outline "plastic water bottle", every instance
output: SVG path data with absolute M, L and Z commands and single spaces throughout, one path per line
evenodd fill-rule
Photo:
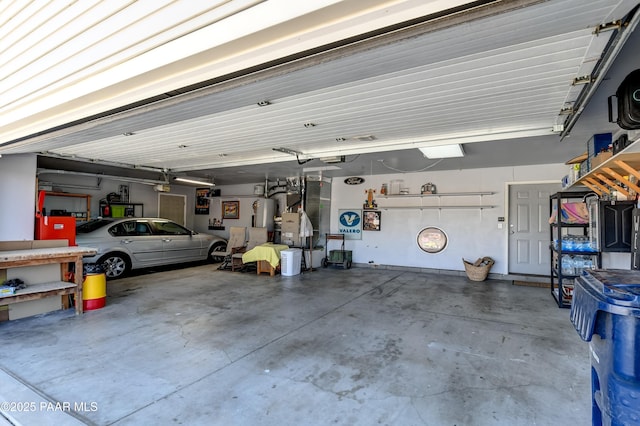
M 575 275 L 574 262 L 571 256 L 567 254 L 566 254 L 562 256 L 561 261 L 561 266 L 562 274 L 565 275 Z
M 582 275 L 582 274 L 584 270 L 584 260 L 583 256 L 575 256 L 573 260 L 573 264 L 575 273 L 575 275 Z
M 578 248 L 577 246 L 578 251 L 585 252 L 589 251 L 589 242 L 587 237 L 585 236 L 582 236 L 578 237 Z
M 571 235 L 566 235 L 563 241 L 563 250 L 572 251 L 576 250 L 575 249 L 575 240 L 573 236 Z

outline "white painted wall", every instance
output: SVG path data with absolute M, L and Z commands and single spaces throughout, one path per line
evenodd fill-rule
M 254 197 L 254 183 L 245 185 L 227 185 L 218 187 L 222 192 L 222 196 L 210 199 L 210 215 L 195 215 L 196 188 L 187 186 L 171 185 L 169 194 L 178 194 L 186 196 L 186 226 L 196 231 L 220 236 L 227 239 L 229 226 L 251 226 L 252 203 L 261 197 Z M 99 214 L 99 201 L 112 192 L 119 193 L 119 185 L 128 184 L 122 181 L 79 175 L 50 173 L 40 173 L 40 181 L 53 184 L 53 190 L 71 193 L 87 194 L 91 196 L 91 217 L 96 218 Z M 156 217 L 158 213 L 158 203 L 159 193 L 154 190 L 152 185 L 137 183 L 129 183 L 129 202 L 144 204 L 144 215 L 148 217 Z M 241 218 L 237 220 L 225 219 L 225 231 L 208 230 L 209 219 L 221 219 L 221 201 L 236 200 L 240 201 Z M 64 209 L 71 211 L 81 207 L 85 200 L 52 197 L 44 203 L 50 209 Z M 33 180 L 35 168 L 29 178 Z
M 158 193 L 154 190 L 152 185 L 137 183 L 131 183 L 103 178 L 69 174 L 41 173 L 39 176 L 40 182 L 52 183 L 54 191 L 61 191 L 70 193 L 87 194 L 91 196 L 91 218 L 99 217 L 99 201 L 112 192 L 119 193 L 119 185 L 129 185 L 129 203 L 142 203 L 144 207 L 143 214 L 148 217 L 156 217 L 158 213 Z M 194 223 L 195 199 L 195 188 L 176 185 L 171 185 L 171 194 L 187 195 L 187 227 L 193 227 Z M 58 208 L 70 211 L 83 202 L 76 199 L 68 199 L 53 197 L 44 201 L 49 210 Z M 36 174 L 34 169 L 32 176 Z
M 0 160 L 0 241 L 33 240 L 34 236 L 35 211 L 36 199 L 36 180 L 37 156 L 33 154 L 26 154 L 22 155 L 3 155 Z
M 508 202 L 505 194 L 507 183 L 559 180 L 568 171 L 565 164 L 545 165 L 480 169 L 364 176 L 366 183 L 359 185 L 346 185 L 343 179 L 337 178 L 332 181 L 331 232 L 338 233 L 338 209 L 361 209 L 366 198 L 365 189 L 374 188 L 378 194 L 383 183 L 390 184 L 391 180 L 402 179 L 412 194 L 419 193 L 422 185 L 430 181 L 436 185 L 438 193 L 465 192 L 494 192 L 494 195 L 479 197 L 441 197 L 441 204 L 490 204 L 498 207 L 484 210 L 454 209 L 445 210 L 393 209 L 384 210 L 384 205 L 417 205 L 437 202 L 437 199 L 429 198 L 386 199 L 375 196 L 381 213 L 381 231 L 363 231 L 362 240 L 347 240 L 345 249 L 353 251 L 353 263 L 389 265 L 452 270 L 464 270 L 462 259 L 474 260 L 483 256 L 490 256 L 496 260 L 492 273 L 508 274 L 507 252 L 508 234 L 507 221 L 502 229 L 498 229 L 498 217 L 505 217 L 508 222 Z M 450 244 L 442 253 L 428 254 L 419 249 L 416 243 L 417 233 L 426 226 L 438 226 L 448 234 Z M 329 250 L 338 248 L 335 241 L 330 241 Z
M 256 184 L 224 185 L 215 187 L 221 191 L 221 196 L 211 198 L 210 203 L 210 215 L 199 215 L 195 216 L 193 229 L 199 232 L 204 232 L 225 238 L 229 238 L 229 228 L 232 226 L 243 226 L 248 228 L 252 226 L 253 207 L 253 203 L 264 198 L 263 196 L 253 194 Z M 224 219 L 223 223 L 225 230 L 208 230 L 208 223 L 209 219 L 222 219 L 222 212 L 221 203 L 224 201 L 239 201 L 240 205 L 240 219 Z M 285 204 L 281 197 L 277 197 L 276 203 Z
M 331 233 L 338 233 L 338 209 L 361 209 L 366 197 L 365 190 L 373 187 L 376 191 L 376 200 L 382 215 L 381 231 L 363 231 L 362 240 L 346 240 L 346 250 L 352 250 L 354 263 L 367 264 L 371 262 L 382 265 L 463 271 L 462 258 L 473 260 L 483 256 L 492 256 L 496 261 L 491 273 L 508 274 L 508 211 L 507 184 L 558 181 L 568 172 L 565 164 L 545 165 L 433 172 L 404 173 L 370 176 L 364 176 L 365 182 L 360 185 L 346 185 L 343 177 L 332 180 Z M 227 238 L 229 226 L 251 226 L 252 202 L 261 197 L 254 196 L 254 184 L 218 186 L 222 195 L 211 200 L 209 215 L 195 215 L 195 188 L 171 185 L 171 193 L 187 195 L 187 226 L 199 232 L 215 234 Z M 32 166 L 4 163 L 5 157 L 0 158 L 0 197 L 22 195 L 22 204 L 28 205 L 19 218 L 15 217 L 13 206 L 0 205 L 0 239 L 31 239 L 33 232 L 33 196 L 24 194 L 35 194 L 35 188 L 25 188 L 29 184 L 34 185 L 35 158 Z M 380 186 L 401 178 L 412 193 L 419 193 L 422 185 L 430 181 L 437 186 L 438 193 L 463 192 L 495 192 L 490 196 L 454 197 L 441 197 L 441 204 L 488 204 L 497 206 L 491 209 L 455 210 L 384 209 L 384 206 L 431 204 L 439 200 L 432 198 L 383 199 L 379 195 Z M 111 192 L 117 192 L 120 182 L 103 179 L 98 187 L 97 178 L 65 176 L 45 176 L 58 183 L 81 184 L 95 189 L 67 189 L 68 192 L 92 194 L 92 217 L 97 216 L 99 199 Z M 439 226 L 449 235 L 449 245 L 442 253 L 428 254 L 419 249 L 416 243 L 417 233 L 426 226 Z M 158 194 L 151 186 L 131 183 L 130 188 L 130 201 L 145 203 L 145 216 L 156 216 L 158 211 Z M 220 202 L 227 200 L 240 200 L 241 219 L 237 220 L 224 220 L 225 231 L 208 230 L 208 219 L 220 218 Z M 603 254 L 604 266 L 627 269 L 630 262 L 628 253 Z M 3 226 L 13 231 L 23 230 L 18 236 L 6 238 Z M 504 228 L 498 229 L 498 217 L 505 217 Z M 9 190 L 10 185 L 23 185 L 20 191 Z M 339 248 L 336 241 L 330 241 L 329 250 Z M 8 173 L 7 164 L 13 164 L 12 173 Z M 24 223 L 16 226 L 18 218 Z M 319 242 L 325 244 L 324 235 Z M 11 178 L 4 179 L 4 173 Z

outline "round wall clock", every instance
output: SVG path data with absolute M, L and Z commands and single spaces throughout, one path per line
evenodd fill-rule
M 437 227 L 426 227 L 419 232 L 417 238 L 417 244 L 422 250 L 428 253 L 438 253 L 442 251 L 446 248 L 448 241 L 446 233 L 441 229 Z

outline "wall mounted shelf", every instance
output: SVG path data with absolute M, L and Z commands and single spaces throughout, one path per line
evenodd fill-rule
M 424 194 L 402 194 L 382 195 L 377 198 L 391 198 L 395 199 L 398 198 L 413 198 L 417 197 L 421 198 L 436 197 L 450 197 L 473 196 L 481 196 L 492 195 L 496 192 L 457 192 L 453 193 L 446 193 Z
M 395 209 L 406 209 L 429 210 L 462 209 L 479 209 L 479 210 L 496 208 L 496 205 L 482 204 L 482 197 L 496 194 L 494 192 L 453 192 L 449 193 L 421 194 L 404 194 L 382 195 L 377 199 L 393 200 L 415 198 L 420 198 L 420 205 L 389 205 L 379 206 L 376 208 L 382 210 Z M 441 204 L 443 198 L 449 197 L 480 197 L 480 202 L 476 204 L 445 205 Z M 424 199 L 437 199 L 438 204 L 423 204 Z
M 262 195 L 250 195 L 246 194 L 248 195 L 227 195 L 213 196 L 203 197 L 203 198 L 215 200 L 220 200 L 224 201 L 229 200 L 233 200 L 241 198 L 256 198 L 260 199 L 269 198 Z
M 447 209 L 492 209 L 498 206 L 492 205 L 450 205 L 452 206 L 446 205 L 448 206 L 390 206 L 378 207 L 377 210 L 400 209 L 416 209 L 423 210 L 436 209 L 440 210 Z
M 91 196 L 86 194 L 69 193 L 50 191 L 45 191 L 45 204 L 47 197 L 58 197 L 69 198 L 84 199 L 84 203 L 85 205 L 83 209 L 67 212 L 72 216 L 76 218 L 77 221 L 88 221 L 91 217 Z
M 614 190 L 628 197 L 631 195 L 628 189 L 630 189 L 640 194 L 640 185 L 629 181 L 625 176 L 634 176 L 639 183 L 640 180 L 640 146 L 635 141 L 621 151 L 576 180 L 572 186 L 580 185 L 585 186 L 600 196 L 607 194 Z

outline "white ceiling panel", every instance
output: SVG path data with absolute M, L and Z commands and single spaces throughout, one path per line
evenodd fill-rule
M 408 149 L 431 144 L 484 142 L 544 136 L 560 141 L 552 126 L 562 122 L 561 109 L 571 107 L 583 88 L 572 85 L 574 78 L 593 73 L 614 32 L 594 34 L 596 26 L 625 16 L 637 3 L 632 1 L 549 0 L 519 7 L 520 2 L 499 2 L 486 6 L 485 16 L 476 19 L 475 11 L 466 11 L 468 18 L 456 16 L 455 26 L 426 22 L 408 30 L 406 38 L 399 33 L 318 54 L 272 68 L 245 74 L 190 92 L 60 130 L 0 145 L 0 153 L 40 152 L 61 157 L 180 172 L 191 171 L 215 175 L 218 168 L 292 161 L 292 156 L 272 150 L 281 147 L 299 151 L 301 160 L 334 155 L 352 155 Z M 184 33 L 183 22 L 196 22 L 199 15 L 213 12 L 222 2 L 209 5 L 211 10 L 182 10 L 175 2 L 154 3 L 156 9 L 120 4 L 123 14 L 114 13 L 109 33 L 84 39 L 74 38 L 73 48 L 52 62 L 45 55 L 37 60 L 40 65 L 24 75 L 12 74 L 1 85 L 13 97 L 37 96 L 29 91 L 27 79 L 59 86 L 74 76 L 60 73 L 57 81 L 38 81 L 40 71 L 72 61 L 76 70 L 90 76 L 94 67 L 106 66 L 108 62 L 90 61 L 93 47 L 108 52 L 103 61 L 123 61 L 125 56 L 138 54 Z M 138 25 L 156 24 L 158 29 L 136 45 L 119 51 L 112 41 L 131 38 Z M 512 3 L 513 9 L 494 14 L 487 11 Z M 374 140 L 358 141 L 356 136 L 374 135 Z M 25 46 L 32 42 L 25 33 L 20 40 Z M 267 99 L 271 105 L 260 107 L 256 103 Z M 89 31 L 78 26 L 75 31 Z

